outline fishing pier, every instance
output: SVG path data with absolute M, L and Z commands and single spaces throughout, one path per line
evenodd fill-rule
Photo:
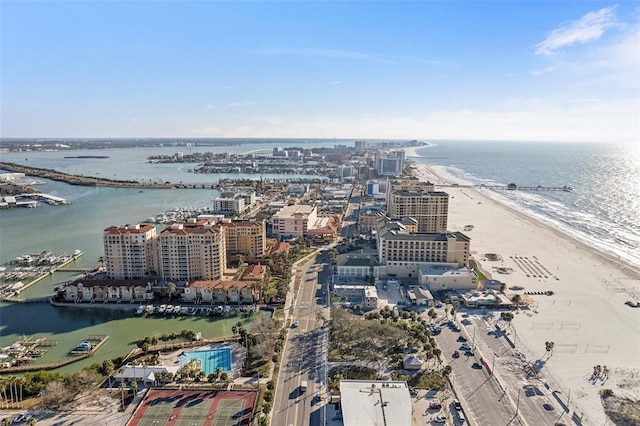
M 477 188 L 484 189 L 503 190 L 514 191 L 518 190 L 525 191 L 555 191 L 572 192 L 573 188 L 570 186 L 563 186 L 559 187 L 555 186 L 519 186 L 514 183 L 511 183 L 507 185 L 488 185 L 484 184 L 476 185 L 444 184 L 435 184 L 434 186 L 438 187 L 461 188 Z

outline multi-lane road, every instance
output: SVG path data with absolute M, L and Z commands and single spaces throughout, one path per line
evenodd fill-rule
M 330 274 L 330 263 L 328 253 L 322 253 L 308 264 L 299 266 L 296 271 L 301 283 L 294 301 L 288 340 L 285 347 L 277 383 L 271 425 L 321 425 L 325 423 L 326 367 L 328 340 L 328 328 L 323 326 L 323 318 L 329 318 L 326 288 L 319 283 L 318 276 L 323 277 L 320 282 L 325 282 L 324 277 Z M 306 392 L 300 387 L 304 380 L 307 384 Z
M 524 363 L 500 332 L 477 315 L 464 316 L 456 325 L 460 331 L 444 324 L 436 340 L 447 362 L 452 368 L 455 389 L 462 403 L 465 415 L 478 425 L 490 424 L 501 425 L 555 425 L 561 420 L 563 411 L 561 406 L 540 381 L 532 377 L 527 378 L 523 368 Z M 461 424 L 454 410 L 450 409 L 451 417 L 455 424 Z M 468 356 L 462 347 L 465 342 L 472 348 Z M 474 363 L 482 364 L 481 356 L 485 358 L 483 368 L 473 368 Z M 456 358 L 452 354 L 457 350 L 461 356 Z

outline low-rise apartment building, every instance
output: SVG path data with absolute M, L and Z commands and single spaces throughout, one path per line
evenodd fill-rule
M 79 279 L 68 284 L 63 289 L 64 293 L 63 300 L 66 302 L 81 303 L 79 302 L 92 303 L 140 303 L 153 300 L 154 296 L 150 283 L 144 280 L 128 280 L 92 279 Z
M 187 283 L 182 296 L 182 300 L 189 303 L 202 304 L 251 304 L 257 302 L 257 294 L 253 288 L 255 284 L 250 281 L 216 280 L 197 280 Z

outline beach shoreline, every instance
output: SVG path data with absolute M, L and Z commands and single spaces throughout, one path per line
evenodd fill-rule
M 541 370 L 542 376 L 552 389 L 561 390 L 566 394 L 570 388 L 575 410 L 583 413 L 589 424 L 603 424 L 607 419 L 600 400 L 600 389 L 609 388 L 617 395 L 640 401 L 640 309 L 625 306 L 625 300 L 640 300 L 640 268 L 623 260 L 602 252 L 551 226 L 499 202 L 479 189 L 448 187 L 444 190 L 450 194 L 448 230 L 461 232 L 470 237 L 472 256 L 491 277 L 505 283 L 507 287 L 521 287 L 528 292 L 554 291 L 552 296 L 532 296 L 536 308 L 526 312 L 518 310 L 512 323 L 517 340 L 517 349 L 532 360 L 540 360 L 544 354 L 545 341 L 555 341 L 554 354 L 544 362 Z M 416 175 L 420 180 L 440 184 L 457 183 L 443 177 L 426 164 L 415 164 Z M 605 381 L 595 383 L 590 378 L 595 365 L 606 365 L 611 373 Z M 488 260 L 485 256 L 488 252 L 500 255 L 498 261 Z M 498 269 L 514 271 L 509 274 L 498 273 Z M 469 225 L 473 225 L 472 231 L 463 230 Z M 508 293 L 524 293 L 507 289 Z

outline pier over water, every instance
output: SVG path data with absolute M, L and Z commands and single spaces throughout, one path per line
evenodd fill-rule
M 511 183 L 507 185 L 488 185 L 484 184 L 476 185 L 443 184 L 435 184 L 436 187 L 465 188 L 476 188 L 485 189 L 506 190 L 513 191 L 517 190 L 528 191 L 555 191 L 572 192 L 573 188 L 570 186 L 540 186 L 542 185 L 534 186 L 519 186 L 514 183 Z

